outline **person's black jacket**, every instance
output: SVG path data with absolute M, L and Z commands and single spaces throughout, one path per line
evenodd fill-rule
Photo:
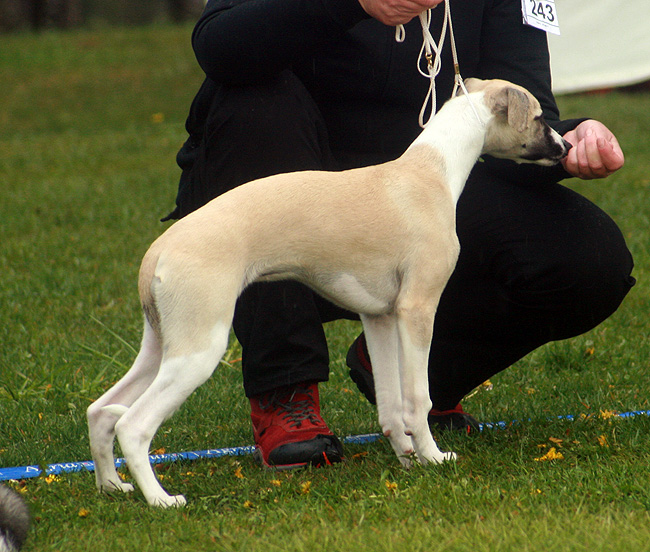
M 367 154 L 378 162 L 398 157 L 419 133 L 418 116 L 428 88 L 428 80 L 417 71 L 416 65 L 423 40 L 419 17 L 406 24 L 406 39 L 402 44 L 395 41 L 395 30 L 369 17 L 355 0 L 210 0 L 193 32 L 192 43 L 198 61 L 207 76 L 194 101 L 186 124 L 190 138 L 178 156 L 186 164 L 191 156 L 191 146 L 200 140 L 215 90 L 220 86 L 238 86 L 262 80 L 290 68 L 302 81 L 315 99 L 326 121 L 333 151 Z M 523 25 L 520 0 L 450 0 L 454 31 L 462 77 L 505 79 L 527 88 L 538 98 L 550 125 L 562 134 L 574 128 L 580 120 L 562 121 L 552 93 L 547 38 L 545 32 Z M 513 182 L 530 183 L 559 180 L 568 176 L 561 166 L 549 168 L 486 158 L 491 169 Z M 448 31 L 442 61 L 442 69 L 436 80 L 438 107 L 451 96 L 454 71 Z M 441 5 L 433 10 L 431 32 L 436 41 L 440 35 L 445 7 Z

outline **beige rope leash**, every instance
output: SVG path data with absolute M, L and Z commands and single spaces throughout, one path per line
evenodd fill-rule
M 425 128 L 436 113 L 436 94 L 435 79 L 441 70 L 442 62 L 442 51 L 448 27 L 450 35 L 450 41 L 454 66 L 454 87 L 452 93 L 452 97 L 457 95 L 459 88 L 468 97 L 472 110 L 480 123 L 481 120 L 471 100 L 460 73 L 457 51 L 454 34 L 449 0 L 444 0 L 445 8 L 445 15 L 439 41 L 435 41 L 430 31 L 431 15 L 431 8 L 419 14 L 423 37 L 423 44 L 418 57 L 417 64 L 418 72 L 429 79 L 429 88 L 419 115 L 418 121 L 421 127 Z M 403 42 L 406 34 L 404 25 L 397 25 L 395 35 L 396 42 Z M 421 68 L 423 56 L 426 61 L 427 69 L 426 74 Z M 430 114 L 425 122 L 425 115 L 430 104 Z

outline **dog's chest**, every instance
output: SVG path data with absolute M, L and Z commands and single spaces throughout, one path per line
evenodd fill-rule
M 317 276 L 310 278 L 309 285 L 327 299 L 350 311 L 371 315 L 384 314 L 393 310 L 399 287 L 397 278 L 387 274 L 378 274 L 370 279 L 348 273 L 327 274 L 321 277 Z

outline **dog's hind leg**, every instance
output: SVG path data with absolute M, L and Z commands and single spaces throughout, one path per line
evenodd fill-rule
M 149 504 L 164 507 L 185 505 L 185 499 L 182 495 L 172 496 L 166 493 L 159 483 L 149 463 L 148 452 L 151 441 L 160 425 L 176 411 L 192 392 L 209 378 L 227 348 L 230 324 L 220 320 L 213 328 L 207 340 L 207 348 L 197 352 L 188 347 L 185 354 L 179 354 L 179 348 L 165 340 L 165 352 L 158 374 L 152 383 L 123 415 L 116 424 L 115 430 L 129 469 Z M 197 333 L 206 333 L 196 327 Z M 173 351 L 170 355 L 166 354 L 168 350 Z
M 123 378 L 111 388 L 88 408 L 87 413 L 91 451 L 95 466 L 96 485 L 100 491 L 106 492 L 117 491 L 128 492 L 134 490 L 132 485 L 122 482 L 116 471 L 113 450 L 115 434 L 115 425 L 121 413 L 115 414 L 115 405 L 119 405 L 124 408 L 128 407 L 142 394 L 155 378 L 160 365 L 162 353 L 159 341 L 147 320 L 145 319 L 142 343 L 140 350 L 133 365 Z
M 398 362 L 398 335 L 395 315 L 368 316 L 360 314 L 373 369 L 373 374 L 379 421 L 383 434 L 388 437 L 392 447 L 403 465 L 408 468 L 411 463 L 410 457 L 414 451 L 411 439 L 405 432 L 402 414 L 402 399 L 400 389 L 400 380 Z

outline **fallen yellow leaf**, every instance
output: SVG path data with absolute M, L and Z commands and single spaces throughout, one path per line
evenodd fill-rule
M 563 454 L 562 453 L 557 451 L 555 447 L 551 447 L 547 453 L 541 457 L 537 458 L 535 458 L 535 461 L 542 461 L 559 460 L 564 458 Z

